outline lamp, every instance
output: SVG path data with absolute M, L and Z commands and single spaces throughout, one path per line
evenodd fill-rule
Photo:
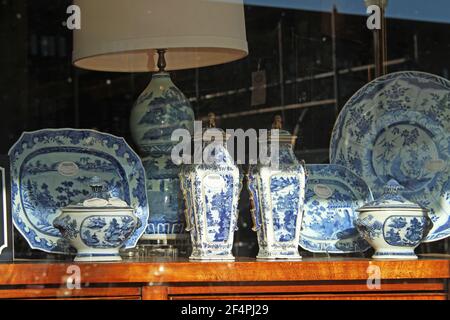
M 194 114 L 189 102 L 178 88 L 173 84 L 167 71 L 201 67 L 221 64 L 245 57 L 249 53 L 246 38 L 243 0 L 75 0 L 74 4 L 81 8 L 81 29 L 74 31 L 73 64 L 80 68 L 101 71 L 134 72 L 145 72 L 158 71 L 153 76 L 151 82 L 138 99 L 131 112 L 130 125 L 133 139 L 140 149 L 147 175 L 147 184 L 150 212 L 149 225 L 143 238 L 156 240 L 175 239 L 184 234 L 184 227 L 178 176 L 178 167 L 173 164 L 170 157 L 173 144 L 171 137 L 172 131 L 178 128 L 193 130 Z

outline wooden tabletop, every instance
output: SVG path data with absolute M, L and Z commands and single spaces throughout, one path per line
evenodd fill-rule
M 295 262 L 275 261 L 257 261 L 253 259 L 241 258 L 234 262 L 192 262 L 186 259 L 171 260 L 167 259 L 151 259 L 143 261 L 127 261 L 111 263 L 77 263 L 37 261 L 17 261 L 13 263 L 0 263 L 0 286 L 11 285 L 40 285 L 65 283 L 74 270 L 69 268 L 74 265 L 80 267 L 80 273 L 83 283 L 148 283 L 152 284 L 165 283 L 236 282 L 271 281 L 317 281 L 364 280 L 368 278 L 368 267 L 374 265 L 380 267 L 381 279 L 450 279 L 450 255 L 425 255 L 416 260 L 388 260 L 384 261 L 358 258 L 306 258 L 302 261 Z

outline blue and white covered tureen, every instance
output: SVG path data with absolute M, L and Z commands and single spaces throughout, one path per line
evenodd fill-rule
M 104 184 L 100 182 L 93 182 L 100 180 L 93 177 L 91 184 L 92 192 L 91 197 L 78 204 L 73 204 L 60 209 L 60 214 L 53 222 L 53 226 L 59 230 L 66 241 L 78 251 L 74 261 L 120 261 L 122 260 L 119 254 L 119 249 L 123 248 L 125 243 L 137 228 L 141 227 L 141 223 L 135 214 L 135 209 L 131 207 L 124 201 L 118 198 L 107 198 Z
M 414 249 L 425 239 L 432 226 L 431 220 L 428 216 L 429 210 L 418 205 L 404 198 L 401 193 L 404 189 L 396 180 L 390 180 L 385 187 L 383 195 L 377 200 L 373 201 L 358 209 L 359 216 L 356 222 L 357 229 L 360 233 L 372 246 L 375 250 L 374 259 L 417 259 Z

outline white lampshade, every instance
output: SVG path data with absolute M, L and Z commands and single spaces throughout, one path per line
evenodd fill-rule
M 154 71 L 158 70 L 156 49 L 168 49 L 166 54 L 167 70 L 176 70 L 221 64 L 245 57 L 248 53 L 245 25 L 243 0 L 75 0 L 74 4 L 81 8 L 81 30 L 74 30 L 74 44 L 73 61 L 74 65 L 81 68 L 102 71 L 135 72 Z

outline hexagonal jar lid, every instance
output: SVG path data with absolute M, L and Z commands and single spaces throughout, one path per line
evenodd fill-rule
M 197 141 L 210 142 L 214 141 L 216 137 L 220 137 L 222 138 L 222 142 L 225 143 L 230 137 L 225 131 L 221 129 L 216 127 L 216 115 L 213 113 L 209 113 L 208 116 L 208 120 L 207 127 L 205 128 L 200 132 L 195 132 L 193 138 L 194 141 Z
M 395 180 L 391 180 L 384 186 L 384 191 L 381 197 L 374 201 L 370 202 L 366 204 L 362 207 L 356 210 L 359 212 L 370 211 L 390 210 L 394 209 L 398 210 L 402 210 L 428 212 L 429 210 L 415 203 L 408 200 L 402 196 L 400 192 L 405 189 Z
M 283 129 L 282 118 L 282 117 L 278 115 L 274 117 L 274 121 L 272 125 L 272 130 L 279 130 L 278 132 L 278 136 L 273 136 L 271 131 L 269 136 L 268 139 L 269 142 L 275 141 L 279 143 L 286 144 L 295 145 L 297 138 L 297 136 L 293 135 L 289 132 L 287 130 Z

